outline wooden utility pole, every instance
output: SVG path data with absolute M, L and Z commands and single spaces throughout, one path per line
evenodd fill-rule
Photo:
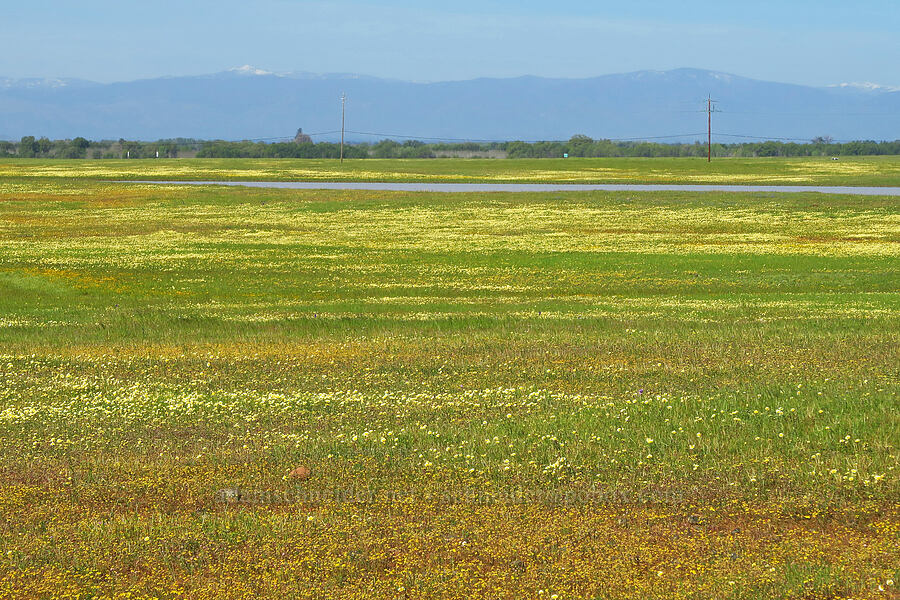
M 342 104 L 342 117 L 341 138 L 340 159 L 340 163 L 343 164 L 344 154 L 344 143 L 345 121 L 345 111 L 346 95 L 343 93 L 341 98 Z

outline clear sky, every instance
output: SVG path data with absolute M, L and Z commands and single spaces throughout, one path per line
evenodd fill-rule
M 421 81 L 528 75 L 582 77 L 639 70 L 690 67 L 713 69 L 761 79 L 815 85 L 866 81 L 900 87 L 900 0 L 701 0 L 453 0 L 433 3 L 422 0 L 333 0 L 327 1 L 275 0 L 0 0 L 0 77 L 74 77 L 106 82 L 172 75 L 204 74 L 246 64 L 273 71 L 344 72 Z

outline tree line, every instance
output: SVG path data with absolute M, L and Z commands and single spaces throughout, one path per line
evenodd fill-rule
M 662 143 L 642 141 L 627 141 L 595 140 L 587 136 L 577 135 L 564 142 L 508 142 L 502 146 L 509 158 L 548 158 L 565 156 L 576 157 L 705 157 L 709 151 L 706 143 Z M 772 141 L 726 144 L 716 143 L 710 148 L 714 157 L 804 157 L 827 156 L 900 155 L 900 140 L 888 142 L 860 141 L 837 143 L 826 137 L 819 137 L 807 143 Z
M 328 142 L 314 142 L 209 141 L 181 138 L 151 142 L 119 140 L 90 141 L 82 137 L 64 140 L 55 140 L 25 136 L 18 142 L 0 141 L 0 157 L 80 159 L 158 158 L 176 158 L 180 156 L 195 156 L 199 158 L 338 158 L 341 154 L 340 144 Z M 482 143 L 471 142 L 451 143 L 428 143 L 416 140 L 398 141 L 387 139 L 372 144 L 358 143 L 344 145 L 344 156 L 351 159 L 376 158 L 434 158 L 438 152 L 483 153 L 500 151 L 510 158 L 611 157 L 703 157 L 708 153 L 705 143 L 668 143 L 595 139 L 582 135 L 576 135 L 566 141 L 525 142 L 521 141 Z M 767 141 L 712 145 L 712 154 L 717 157 L 796 157 L 900 155 L 900 140 L 835 142 L 827 137 L 819 137 L 807 143 Z
M 192 153 L 198 151 L 204 142 L 197 140 L 182 138 L 149 142 L 117 140 L 90 141 L 83 137 L 61 140 L 51 140 L 45 137 L 24 136 L 19 142 L 0 141 L 0 157 L 82 159 L 152 158 L 175 158 L 184 153 Z

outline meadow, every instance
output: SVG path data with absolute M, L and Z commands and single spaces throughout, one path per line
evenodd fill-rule
M 292 178 L 301 171 L 337 173 L 334 161 L 209 161 L 90 162 L 8 161 L 0 164 L 0 592 L 2 598 L 812 598 L 897 598 L 900 581 L 900 209 L 895 198 L 812 194 L 656 193 L 602 192 L 458 194 L 276 190 L 113 183 L 97 179 L 211 177 L 244 178 Z M 456 177 L 503 177 L 507 161 L 458 161 Z M 859 161 L 875 173 L 853 180 L 898 185 L 897 160 Z M 443 168 L 441 161 L 392 161 L 383 179 Z M 814 183 L 847 185 L 846 172 L 828 174 L 825 161 Z M 569 163 L 534 161 L 557 179 Z M 359 161 L 351 176 L 365 178 L 377 161 Z M 771 175 L 790 174 L 800 162 L 783 161 Z M 306 481 L 288 476 L 300 464 L 312 470 Z M 518 179 L 535 174 L 519 164 Z
M 698 158 L 580 158 L 558 159 L 377 159 L 349 160 L 342 164 L 330 159 L 171 159 L 149 160 L 0 160 L 0 178 L 24 177 L 54 180 L 60 178 L 115 180 L 165 180 L 332 181 L 564 183 L 717 184 L 900 186 L 900 156 L 868 156 L 864 157 L 842 157 L 837 162 L 827 158 L 738 158 L 716 159 L 711 163 Z

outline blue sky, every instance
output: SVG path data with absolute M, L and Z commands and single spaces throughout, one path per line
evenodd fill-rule
M 246 64 L 274 71 L 347 72 L 419 81 L 534 75 L 564 77 L 582 77 L 646 69 L 708 68 L 761 79 L 815 85 L 867 81 L 900 87 L 900 0 L 779 0 L 729 1 L 620 0 L 616 2 L 577 0 L 459 0 L 438 3 L 421 1 L 177 0 L 136 1 L 4 0 L 0 3 L 1 77 L 74 77 L 108 82 L 160 76 L 211 73 Z

